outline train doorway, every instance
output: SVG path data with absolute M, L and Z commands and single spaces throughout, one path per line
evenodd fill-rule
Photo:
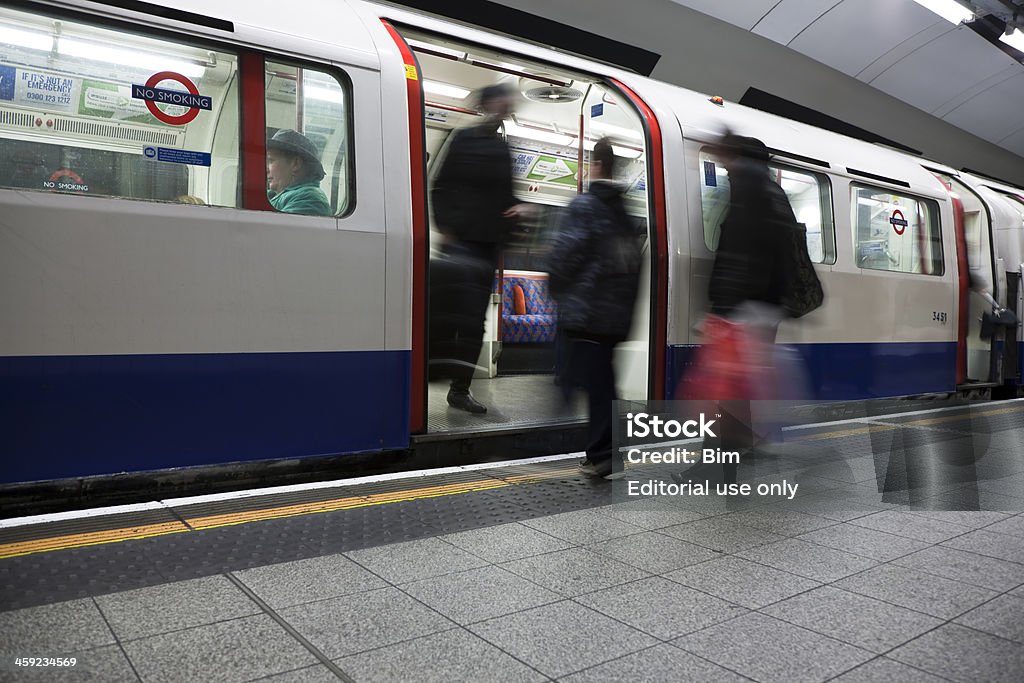
M 427 213 L 429 264 L 424 270 L 428 314 L 424 326 L 426 384 L 423 433 L 457 435 L 579 423 L 586 419 L 585 397 L 566 393 L 557 383 L 557 307 L 548 287 L 547 256 L 572 199 L 588 187 L 588 156 L 598 138 L 610 137 L 616 157 L 616 181 L 622 186 L 627 209 L 644 256 L 641 285 L 629 339 L 616 350 L 617 390 L 622 398 L 647 398 L 651 391 L 651 285 L 652 243 L 649 217 L 653 212 L 647 181 L 649 161 L 648 144 L 642 120 L 634 105 L 615 85 L 596 77 L 411 29 L 399 30 L 415 56 L 423 98 L 423 145 L 425 160 L 425 194 L 429 198 L 456 130 L 480 124 L 481 114 L 476 107 L 479 90 L 498 83 L 515 92 L 516 109 L 498 128 L 511 153 L 513 194 L 525 208 L 503 250 L 494 273 L 487 309 L 483 342 L 473 373 L 471 392 L 488 410 L 478 415 L 448 405 L 449 382 L 444 371 L 446 358 L 437 356 L 438 321 L 428 312 L 444 309 L 450 286 L 439 287 L 438 272 L 450 272 L 448 241 L 452 239 L 437 223 L 432 207 Z

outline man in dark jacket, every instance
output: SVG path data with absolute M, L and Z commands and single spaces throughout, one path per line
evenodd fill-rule
M 728 212 L 721 226 L 721 234 L 709 285 L 709 296 L 713 313 L 728 317 L 745 302 L 759 302 L 771 307 L 780 307 L 783 298 L 789 290 L 791 273 L 785 268 L 785 249 L 792 243 L 785 229 L 796 222 L 791 206 L 782 188 L 769 177 L 768 151 L 764 143 L 754 138 L 726 134 L 720 143 L 719 156 L 728 173 L 730 186 L 730 203 Z
M 485 413 L 487 409 L 471 395 L 470 386 L 482 345 L 487 306 L 500 253 L 521 212 L 520 204 L 513 194 L 511 156 L 507 144 L 498 134 L 499 126 L 513 113 L 515 93 L 506 84 L 485 87 L 480 93 L 480 109 L 484 115 L 476 125 L 455 131 L 432 191 L 432 201 L 437 227 L 447 237 L 443 248 L 445 268 L 432 268 L 432 294 L 432 357 L 442 359 L 452 380 L 447 399 L 449 405 L 471 413 Z
M 789 200 L 782 188 L 769 175 L 767 146 L 755 138 L 726 134 L 719 144 L 718 155 L 728 172 L 730 187 L 730 203 L 728 212 L 721 226 L 721 234 L 709 284 L 709 297 L 712 313 L 744 323 L 749 333 L 758 335 L 764 343 L 774 343 L 777 327 L 785 315 L 781 302 L 790 290 L 792 274 L 787 267 L 786 251 L 793 242 L 787 230 L 796 222 Z M 724 451 L 738 451 L 748 458 L 755 441 L 751 423 L 750 401 L 730 400 L 720 402 L 719 437 L 703 444 L 705 448 L 719 447 Z M 722 463 L 724 483 L 736 483 L 737 463 Z
M 598 141 L 590 157 L 591 182 L 588 191 L 574 199 L 550 255 L 550 289 L 558 304 L 559 324 L 570 345 L 566 382 L 580 382 L 588 394 L 589 420 L 587 458 L 579 464 L 581 471 L 590 476 L 605 476 L 611 473 L 613 465 L 612 422 L 612 402 L 616 399 L 613 361 L 614 347 L 629 334 L 638 289 L 641 260 L 640 245 L 624 208 L 621 188 L 612 182 L 615 158 L 610 142 L 603 139 Z

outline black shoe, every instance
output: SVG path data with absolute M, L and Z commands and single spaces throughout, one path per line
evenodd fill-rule
M 477 401 L 468 390 L 464 392 L 451 388 L 447 395 L 447 401 L 450 406 L 474 414 L 483 414 L 487 412 L 487 407 Z
M 611 474 L 613 469 L 611 458 L 595 464 L 588 459 L 583 459 L 578 464 L 578 470 L 583 474 L 589 477 L 602 478 Z

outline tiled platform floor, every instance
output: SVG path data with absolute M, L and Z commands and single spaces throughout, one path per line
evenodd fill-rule
M 639 500 L 407 542 L 225 573 L 187 581 L 0 613 L 0 650 L 8 656 L 0 680 L 153 681 L 675 681 L 1018 681 L 1024 680 L 1024 515 L 1019 511 L 911 511 L 850 491 L 848 485 L 790 502 L 734 505 L 722 500 Z M 10 655 L 77 657 L 75 669 L 20 670 L 10 666 Z M 1000 479 L 1000 489 L 1024 492 L 1024 474 Z
M 795 498 L 625 498 L 625 480 L 582 485 L 569 474 L 555 481 L 212 529 L 97 547 L 103 576 L 80 567 L 86 548 L 2 560 L 6 604 L 34 605 L 0 612 L 0 680 L 142 681 L 615 681 L 914 682 L 1024 682 L 1024 411 L 999 405 L 983 408 L 968 426 L 948 414 L 907 421 L 872 419 L 804 434 L 803 442 L 754 459 L 740 468 L 741 480 L 756 482 L 800 481 Z M 75 669 L 17 669 L 14 657 L 77 657 Z M 342 516 L 374 530 L 369 539 L 415 539 L 380 545 L 347 539 Z M 669 471 L 633 468 L 629 477 L 664 479 Z M 483 514 L 503 505 L 499 518 Z

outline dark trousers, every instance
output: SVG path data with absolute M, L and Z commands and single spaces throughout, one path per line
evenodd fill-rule
M 616 398 L 615 380 L 613 362 L 615 342 L 568 337 L 565 341 L 569 352 L 564 360 L 567 366 L 562 379 L 582 388 L 587 392 L 589 419 L 586 453 L 589 461 L 597 464 L 613 458 L 613 402 Z
M 430 325 L 431 363 L 437 373 L 450 378 L 452 389 L 468 392 L 482 346 L 487 308 L 490 299 L 499 250 L 496 244 L 475 242 L 453 242 L 445 245 L 440 258 L 431 263 L 431 320 Z

